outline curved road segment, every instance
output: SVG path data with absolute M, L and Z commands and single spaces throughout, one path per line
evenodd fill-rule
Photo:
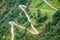
M 14 40 L 14 32 L 13 25 L 10 21 L 9 23 L 11 26 L 11 30 L 12 36 L 12 40 Z
M 15 22 L 11 21 L 9 23 L 11 26 L 12 38 L 12 40 L 14 40 L 14 33 L 13 24 L 21 28 L 25 29 L 31 33 L 34 34 L 39 34 L 39 33 L 35 28 L 33 24 L 32 24 L 29 16 L 28 15 L 28 14 L 24 8 L 26 8 L 26 6 L 24 5 L 19 5 L 19 9 L 20 7 L 24 12 L 26 16 L 28 19 L 28 20 L 31 24 L 32 29 L 36 32 L 30 31 L 30 30 L 26 28 L 21 26 L 21 25 L 16 24 Z M 45 0 L 42 0 L 52 8 L 56 10 L 58 10 L 58 9 L 54 7 Z
M 14 25 L 15 25 L 23 29 L 25 29 L 32 34 L 39 34 L 33 31 L 31 31 L 25 27 L 22 26 L 17 24 L 13 21 L 10 21 L 9 23 L 11 26 L 11 30 L 12 36 L 12 40 L 14 40 L 14 28 L 13 30 Z
M 56 10 L 59 10 L 53 6 L 49 3 L 48 4 L 47 0 L 42 0 L 52 8 Z
M 31 24 L 32 29 L 35 31 L 35 35 L 36 34 L 40 33 L 35 29 L 33 24 L 32 24 L 29 16 L 28 15 L 28 14 L 23 7 L 27 8 L 23 5 L 19 5 L 19 7 L 23 10 L 25 14 L 28 19 L 28 20 Z

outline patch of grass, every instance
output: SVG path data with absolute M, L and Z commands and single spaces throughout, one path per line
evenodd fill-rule
M 60 9 L 60 0 L 47 0 L 51 5 L 59 9 Z

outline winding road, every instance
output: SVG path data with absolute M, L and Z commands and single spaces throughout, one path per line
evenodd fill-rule
M 14 40 L 14 32 L 13 25 L 10 21 L 9 23 L 11 26 L 11 30 L 12 36 L 12 40 Z
M 21 25 L 16 24 L 14 21 L 10 21 L 9 23 L 11 26 L 11 30 L 12 36 L 12 40 L 14 40 L 14 28 L 13 30 L 14 25 L 18 26 L 20 28 L 25 29 L 29 32 L 33 34 L 38 34 L 33 31 L 31 31 L 25 27 L 24 27 Z
M 20 28 L 25 29 L 32 34 L 39 34 L 34 31 L 32 31 L 28 29 L 25 27 L 24 27 L 21 25 L 16 24 L 14 21 L 10 21 L 9 23 L 11 26 L 11 30 L 12 36 L 12 40 L 14 40 L 14 27 L 13 29 L 14 25 L 15 25 L 19 27 Z
M 23 7 L 27 8 L 25 7 L 27 6 L 21 5 L 18 6 L 23 10 L 25 14 L 28 19 L 28 20 L 31 24 L 32 29 L 36 32 L 33 34 L 38 34 L 39 33 L 35 28 L 33 24 L 31 22 L 33 21 L 31 21 L 29 16 L 28 15 L 28 14 L 24 8 Z
M 39 34 L 39 32 L 37 31 L 32 23 L 32 21 L 31 21 L 29 16 L 25 9 L 23 9 L 27 7 L 24 5 L 19 5 L 19 9 L 20 7 L 24 12 L 29 22 L 31 23 L 31 28 L 35 31 L 32 31 L 28 29 L 27 28 L 17 24 L 13 21 L 10 21 L 9 23 L 11 26 L 11 30 L 12 36 L 12 40 L 14 40 L 14 27 L 13 29 L 14 25 L 15 25 L 23 29 L 25 29 L 32 34 Z M 52 8 L 56 10 L 58 10 L 58 9 L 54 7 L 45 0 L 43 1 L 47 4 Z M 41 10 L 49 12 L 53 12 L 52 11 L 41 9 L 39 10 Z M 36 9 L 37 11 L 37 8 L 29 8 L 32 9 Z

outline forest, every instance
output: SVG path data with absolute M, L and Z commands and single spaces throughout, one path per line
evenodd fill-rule
M 39 33 L 40 34 L 32 34 L 26 30 L 24 29 L 19 28 L 18 26 L 14 25 L 14 40 L 60 40 L 60 0 L 55 0 L 57 1 L 53 0 L 47 0 L 47 2 L 48 2 L 54 7 L 58 9 L 59 10 L 56 10 L 52 8 L 48 5 L 42 0 L 0 0 L 0 40 L 11 40 L 12 39 L 11 34 L 12 36 L 11 31 L 11 25 L 7 22 L 12 21 L 13 21 L 17 23 L 18 24 L 20 24 L 24 26 L 25 28 L 30 29 L 31 29 L 31 23 L 33 24 L 36 29 Z M 20 10 L 22 9 L 18 7 L 20 5 L 24 5 L 27 7 L 25 8 L 24 8 L 30 18 L 30 20 L 33 22 L 30 23 L 28 20 L 27 16 L 25 15 L 24 11 Z

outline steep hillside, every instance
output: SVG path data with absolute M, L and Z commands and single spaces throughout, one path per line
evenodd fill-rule
M 60 40 L 60 11 L 59 10 L 55 10 L 48 5 L 42 0 L 0 0 L 0 40 L 12 40 L 12 34 L 11 29 L 12 25 L 13 25 L 14 31 L 14 38 L 13 39 L 16 40 Z M 60 9 L 60 4 L 59 6 L 60 2 L 59 0 L 53 1 L 55 0 L 50 1 L 52 0 L 47 1 L 57 8 Z M 33 31 L 34 27 L 39 33 L 38 34 L 34 34 L 32 33 L 36 33 L 34 29 Z M 16 23 L 17 25 L 14 24 L 12 23 L 10 24 L 8 23 L 12 21 Z M 22 9 L 22 8 L 23 8 L 25 11 L 25 13 Z M 25 29 L 24 29 L 20 27 L 25 27 Z M 22 7 L 21 9 L 21 6 L 21 5 L 24 5 Z M 27 13 L 28 17 L 26 15 Z M 19 25 L 18 27 L 17 24 L 18 25 Z M 20 7 L 19 6 L 20 4 Z

